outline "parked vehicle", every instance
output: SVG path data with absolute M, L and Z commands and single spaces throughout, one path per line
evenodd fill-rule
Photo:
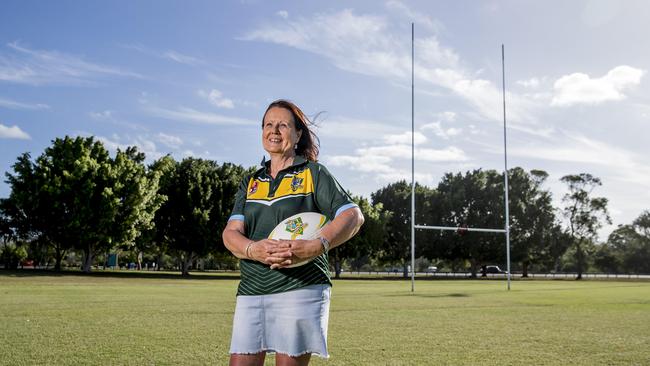
M 490 274 L 506 274 L 507 272 L 500 269 L 499 266 L 495 265 L 487 265 L 482 268 L 482 271 L 483 275 Z

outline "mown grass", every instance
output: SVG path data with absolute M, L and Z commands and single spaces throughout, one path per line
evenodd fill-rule
M 417 280 L 415 293 L 410 293 L 410 283 L 404 280 L 341 280 L 335 282 L 331 307 L 329 336 L 330 360 L 313 359 L 315 365 L 650 365 L 650 282 L 582 281 L 514 281 L 511 291 L 506 291 L 504 281 L 434 280 Z M 33 275 L 0 271 L 0 365 L 226 365 L 237 279 L 221 275 L 199 275 L 186 279 L 171 275 Z

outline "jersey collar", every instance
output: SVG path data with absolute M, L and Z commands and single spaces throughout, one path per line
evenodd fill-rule
M 291 165 L 287 167 L 280 171 L 284 171 L 289 169 L 300 165 L 303 164 L 308 161 L 307 159 L 300 155 L 296 155 Z M 263 156 L 263 158 L 260 164 L 263 168 L 264 173 L 268 174 L 268 170 L 270 167 L 270 160 L 266 161 L 266 156 Z

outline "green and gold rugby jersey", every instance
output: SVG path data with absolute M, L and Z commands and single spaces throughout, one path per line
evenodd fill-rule
M 356 205 L 324 166 L 316 162 L 309 161 L 300 156 L 296 156 L 292 165 L 280 171 L 274 180 L 268 173 L 269 163 L 263 163 L 263 167 L 252 175 L 244 178 L 237 193 L 232 214 L 229 220 L 239 220 L 244 221 L 246 237 L 255 241 L 267 238 L 270 233 L 282 220 L 301 212 L 316 212 L 325 215 L 330 221 L 343 211 Z M 324 253 L 307 264 L 297 267 L 271 270 L 269 265 L 243 258 L 240 263 L 241 277 L 237 295 L 259 295 L 283 292 L 315 284 L 331 284 L 327 253 Z

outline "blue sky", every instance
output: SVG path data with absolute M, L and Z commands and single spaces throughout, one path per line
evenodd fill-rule
M 650 166 L 647 162 L 650 127 L 650 50 L 645 45 L 650 29 L 650 3 L 643 1 L 401 1 L 309 2 L 248 0 L 244 1 L 56 1 L 3 1 L 0 5 L 0 170 L 8 171 L 18 155 L 26 151 L 37 157 L 54 138 L 69 135 L 95 135 L 111 150 L 136 144 L 151 160 L 170 153 L 179 159 L 190 155 L 251 166 L 262 158 L 259 122 L 267 103 L 280 97 L 294 100 L 311 116 L 321 112 L 318 131 L 321 141 L 321 159 L 348 190 L 365 196 L 388 183 L 410 176 L 410 22 L 416 22 L 416 180 L 434 187 L 445 172 L 480 168 L 502 170 L 501 43 L 505 44 L 508 115 L 509 165 L 549 171 L 548 186 L 558 203 L 565 191 L 558 179 L 566 174 L 589 172 L 601 178 L 604 185 L 593 193 L 609 198 L 614 225 L 628 223 L 650 206 Z M 9 195 L 9 186 L 0 183 L 0 198 Z

